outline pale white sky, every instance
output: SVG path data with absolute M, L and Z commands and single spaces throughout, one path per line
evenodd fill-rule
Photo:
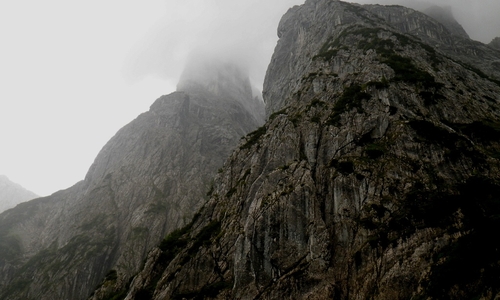
M 185 60 L 191 49 L 199 48 L 244 60 L 256 85 L 261 86 L 266 68 L 277 40 L 276 29 L 280 18 L 290 6 L 305 2 L 301 0 L 94 0 L 79 1 L 57 0 L 7 0 L 0 2 L 0 172 L 29 190 L 43 196 L 68 187 L 83 179 L 98 152 L 117 130 L 148 109 L 157 98 L 174 90 Z M 471 37 L 488 43 L 494 36 L 500 36 L 500 24 L 496 15 L 500 10 L 500 0 L 435 0 L 440 3 L 459 4 L 456 12 Z
M 5 174 L 13 181 L 40 195 L 45 195 L 70 186 L 82 179 L 100 149 L 118 129 L 145 110 L 158 97 L 173 90 L 175 83 L 153 76 L 146 77 L 141 80 L 127 82 L 122 75 L 123 66 L 131 49 L 165 13 L 165 3 L 161 1 L 88 0 L 84 1 L 50 0 L 41 1 L 33 0 L 15 1 L 7 0 L 0 3 L 0 143 L 0 174 Z
M 79 1 L 57 0 L 0 1 L 0 174 L 5 174 L 13 181 L 42 196 L 71 186 L 83 178 L 101 148 L 119 129 L 143 112 L 160 96 L 174 91 L 186 57 L 194 46 L 212 51 L 234 52 L 248 60 L 254 80 L 260 85 L 277 39 L 276 28 L 282 13 L 295 4 L 301 4 L 304 0 L 147 0 L 93 0 Z

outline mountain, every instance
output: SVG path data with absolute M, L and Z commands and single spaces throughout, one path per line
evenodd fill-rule
M 497 37 L 495 38 L 491 41 L 489 45 L 492 47 L 493 47 L 500 50 L 500 37 Z
M 449 30 L 451 34 L 462 37 L 467 39 L 471 38 L 469 36 L 462 26 L 457 22 L 452 13 L 451 6 L 445 7 L 436 6 L 434 5 L 422 11 L 427 15 L 435 19 Z
M 397 32 L 410 34 L 420 39 L 426 44 L 434 48 L 443 54 L 462 63 L 466 63 L 468 68 L 473 68 L 475 72 L 486 78 L 490 77 L 496 80 L 500 80 L 500 69 L 496 63 L 498 59 L 498 51 L 482 43 L 470 39 L 462 34 L 457 34 L 455 30 L 448 28 L 457 26 L 444 25 L 434 18 L 408 8 L 396 6 L 365 5 L 363 8 L 381 18 L 390 26 L 399 31 Z M 454 19 L 445 23 L 455 23 Z
M 399 6 L 358 5 L 340 1 L 308 0 L 304 5 L 293 7 L 283 16 L 278 29 L 279 40 L 267 72 L 263 91 L 268 122 L 242 140 L 215 178 L 209 199 L 192 221 L 182 228 L 171 233 L 149 253 L 142 269 L 120 295 L 126 299 L 497 299 L 500 295 L 500 241 L 493 236 L 500 226 L 500 83 L 491 63 L 500 58 L 500 53 L 483 44 L 453 34 L 437 20 L 419 12 Z M 115 284 L 111 275 L 102 282 L 103 286 Z
M 241 137 L 261 125 L 264 115 L 264 103 L 254 95 L 250 82 L 241 69 L 228 63 L 208 64 L 193 62 L 186 72 L 198 71 L 213 79 L 209 83 L 218 88 L 213 90 L 200 78 L 192 78 L 186 73 L 179 85 L 178 91 L 156 100 L 147 111 L 118 131 L 99 153 L 84 179 L 68 189 L 43 198 L 24 203 L 0 215 L 0 299 L 87 299 L 111 268 L 119 286 L 126 285 L 130 277 L 139 271 L 148 251 L 162 240 L 165 234 L 188 223 L 199 208 L 205 203 L 212 179 Z
M 34 193 L 11 181 L 4 175 L 0 175 L 0 213 L 15 206 L 20 203 L 26 201 L 39 197 Z

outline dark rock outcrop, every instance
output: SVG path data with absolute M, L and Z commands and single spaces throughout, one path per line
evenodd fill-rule
M 500 278 L 499 243 L 490 233 L 500 228 L 500 83 L 461 59 L 459 53 L 451 58 L 446 46 L 456 38 L 433 18 L 398 6 L 359 6 L 340 1 L 308 0 L 303 6 L 291 8 L 282 19 L 278 31 L 280 38 L 267 73 L 264 89 L 268 122 L 246 137 L 216 177 L 210 198 L 191 223 L 167 236 L 159 246 L 150 251 L 142 271 L 132 280 L 125 299 L 492 299 L 499 296 L 498 282 Z M 488 57 L 498 59 L 500 55 L 490 50 Z
M 18 184 L 15 183 L 10 180 L 4 175 L 0 175 L 0 213 L 8 209 L 12 208 L 18 204 L 38 197 L 35 193 L 27 190 Z
M 21 205 L 0 215 L 0 241 L 0 299 L 86 299 L 110 270 L 116 285 L 103 287 L 95 294 L 104 296 L 125 285 L 131 276 L 139 271 L 148 251 L 160 242 L 166 233 L 186 224 L 205 201 L 211 185 L 211 180 L 242 136 L 262 124 L 263 102 L 252 94 L 249 81 L 239 69 L 229 66 L 206 66 L 198 64 L 196 69 L 210 75 L 218 90 L 210 89 L 195 78 L 190 85 L 181 85 L 179 91 L 160 98 L 153 103 L 149 110 L 121 129 L 103 148 L 88 171 L 85 179 L 69 189 Z M 260 105 L 261 113 L 256 113 Z

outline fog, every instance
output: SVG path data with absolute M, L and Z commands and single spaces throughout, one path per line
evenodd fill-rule
M 164 78 L 179 78 L 187 58 L 192 52 L 204 53 L 208 56 L 214 56 L 235 62 L 249 71 L 251 79 L 257 87 L 262 87 L 264 76 L 272 53 L 277 41 L 277 25 L 282 15 L 293 5 L 302 4 L 305 0 L 247 0 L 243 1 L 225 0 L 188 0 L 178 4 L 173 4 L 164 15 L 134 49 L 128 58 L 125 68 L 127 79 L 131 81 L 137 80 L 153 73 Z
M 451 7 L 453 15 L 466 31 L 469 35 L 471 39 L 486 43 L 490 43 L 494 37 L 500 37 L 500 0 L 434 0 L 430 1 L 422 0 L 360 0 L 358 1 L 347 1 L 363 4 L 383 4 L 381 5 L 397 4 L 413 8 L 417 10 L 424 10 L 429 7 L 435 5 L 443 7 Z
M 160 96 L 174 91 L 187 57 L 191 51 L 197 49 L 206 52 L 215 52 L 226 58 L 237 60 L 247 68 L 255 84 L 261 87 L 266 68 L 277 40 L 276 28 L 280 18 L 292 5 L 301 4 L 304 0 L 151 0 L 147 1 L 119 0 L 96 1 L 27 0 L 23 1 L 3 1 L 0 5 L 0 79 L 2 83 L 0 90 L 0 174 L 5 174 L 13 181 L 40 195 L 48 195 L 82 180 L 97 154 L 107 141 L 122 127 L 144 111 Z
M 0 4 L 0 78 L 2 85 L 0 92 L 0 172 L 26 188 L 40 195 L 47 195 L 71 185 L 82 179 L 101 148 L 120 128 L 148 109 L 155 99 L 174 90 L 188 56 L 194 51 L 211 54 L 237 62 L 248 71 L 254 85 L 261 89 L 266 69 L 277 41 L 276 31 L 279 20 L 290 6 L 303 4 L 304 0 L 155 0 L 141 2 L 132 0 L 82 1 L 47 0 L 43 1 L 27 0 L 23 1 L 5 1 Z M 500 9 L 500 0 L 435 0 L 435 5 L 452 5 L 455 16 L 473 39 L 488 43 L 494 36 L 500 36 L 500 22 L 496 15 Z M 374 3 L 393 4 L 402 2 L 386 0 L 373 1 L 361 0 L 362 3 Z M 412 0 L 403 4 L 422 9 L 423 3 Z

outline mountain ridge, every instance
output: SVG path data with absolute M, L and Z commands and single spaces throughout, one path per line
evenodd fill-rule
M 247 89 L 237 100 L 230 92 L 223 97 L 202 87 L 185 89 L 157 99 L 151 106 L 149 111 L 142 114 L 118 131 L 102 149 L 91 166 L 84 180 L 68 189 L 28 203 L 0 215 L 1 238 L 11 242 L 0 245 L 0 252 L 8 254 L 0 257 L 0 298 L 19 299 L 86 299 L 110 269 L 114 269 L 121 284 L 126 284 L 129 278 L 138 271 L 148 250 L 160 242 L 165 234 L 187 223 L 205 200 L 212 177 L 222 165 L 224 159 L 242 136 L 259 125 L 258 117 L 243 105 L 244 101 L 251 103 L 259 100 Z M 247 82 L 239 69 L 231 69 L 235 77 Z M 236 81 L 220 87 L 230 88 Z M 261 101 L 253 106 L 263 105 Z
M 283 17 L 277 30 L 279 39 L 266 74 L 264 89 L 266 124 L 257 122 L 264 112 L 245 105 L 248 101 L 260 105 L 246 79 L 235 73 L 237 87 L 220 93 L 225 83 L 212 82 L 203 76 L 193 82 L 182 81 L 177 92 L 157 99 L 149 110 L 119 131 L 101 151 L 84 180 L 73 187 L 0 214 L 0 297 L 12 299 L 126 299 L 450 299 L 494 299 L 499 293 L 494 281 L 500 278 L 499 242 L 487 237 L 492 228 L 499 228 L 500 204 L 500 86 L 494 64 L 500 57 L 498 50 L 453 34 L 435 19 L 402 6 L 362 6 L 339 1 L 307 0 L 304 5 L 292 7 Z M 214 78 L 224 77 L 228 68 L 216 69 Z M 245 95 L 246 101 L 235 99 L 226 95 Z M 221 160 L 211 164 L 206 152 Z M 212 173 L 200 174 L 210 164 Z
M 215 180 L 211 197 L 194 220 L 181 230 L 166 237 L 160 246 L 151 251 L 142 271 L 135 277 L 124 294 L 125 299 L 285 299 L 468 299 L 472 298 L 491 299 L 499 294 L 494 281 L 500 277 L 497 242 L 486 237 L 489 229 L 498 227 L 500 179 L 498 153 L 500 86 L 498 82 L 449 54 L 448 48 L 429 46 L 428 41 L 455 39 L 444 35 L 421 39 L 400 30 L 381 16 L 411 14 L 418 30 L 436 26 L 436 21 L 423 14 L 398 7 L 360 6 L 339 1 L 309 0 L 304 5 L 290 9 L 282 19 L 278 28 L 279 40 L 266 76 L 264 95 L 268 120 L 264 126 L 249 134 L 229 158 Z

